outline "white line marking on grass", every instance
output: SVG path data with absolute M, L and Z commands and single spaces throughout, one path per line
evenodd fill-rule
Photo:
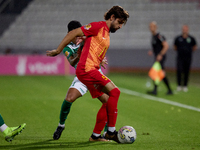
M 154 101 L 156 101 L 168 104 L 175 106 L 181 107 L 184 108 L 191 110 L 197 111 L 200 112 L 200 108 L 198 108 L 184 104 L 183 104 L 176 102 L 171 101 L 163 98 L 159 98 L 154 96 L 152 96 L 145 94 L 130 90 L 124 88 L 120 88 L 121 92 L 127 94 L 135 96 L 141 97 Z

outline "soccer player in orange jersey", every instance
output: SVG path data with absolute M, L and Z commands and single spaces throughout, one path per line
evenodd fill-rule
M 60 44 L 56 50 L 47 51 L 47 56 L 55 56 L 62 52 L 63 48 L 72 41 L 75 37 L 79 37 L 86 36 L 86 38 L 80 59 L 76 70 L 76 74 L 78 78 L 81 82 L 87 86 L 92 98 L 98 98 L 103 104 L 99 111 L 97 115 L 96 124 L 92 135 L 89 140 L 92 141 L 101 141 L 101 133 L 107 121 L 108 130 L 105 136 L 106 139 L 113 140 L 119 143 L 117 136 L 117 132 L 115 128 L 117 117 L 118 110 L 117 107 L 120 91 L 111 80 L 102 74 L 98 71 L 100 64 L 104 58 L 108 48 L 110 44 L 110 32 L 113 33 L 122 27 L 122 25 L 126 23 L 129 16 L 128 12 L 120 6 L 114 6 L 105 13 L 104 17 L 105 21 L 93 22 L 80 28 L 73 30 L 67 34 Z M 108 94 L 109 98 L 106 98 Z

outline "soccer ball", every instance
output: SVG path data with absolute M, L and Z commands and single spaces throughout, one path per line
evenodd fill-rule
M 136 135 L 137 137 L 135 129 L 133 127 L 129 126 L 124 126 L 120 128 L 117 135 L 118 138 L 120 143 L 127 143 L 131 144 L 132 143 L 136 140 Z

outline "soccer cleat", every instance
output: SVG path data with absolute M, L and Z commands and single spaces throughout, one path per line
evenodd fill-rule
M 167 95 L 173 95 L 173 93 L 170 89 L 166 94 Z
M 154 95 L 155 95 L 156 97 L 157 93 L 154 89 L 154 91 L 148 91 L 147 94 Z
M 184 86 L 183 89 L 184 92 L 188 92 L 188 90 L 187 86 Z
M 118 132 L 116 131 L 112 132 L 108 131 L 107 132 L 105 135 L 105 139 L 113 140 L 114 141 L 118 143 L 120 143 L 120 142 L 117 136 Z
M 60 137 L 62 133 L 65 128 L 65 127 L 58 126 L 56 130 L 53 135 L 53 139 L 56 140 L 58 140 Z
M 110 141 L 104 138 L 100 135 L 99 137 L 96 137 L 92 134 L 90 138 L 89 139 L 90 142 L 107 142 Z
M 181 91 L 182 89 L 182 87 L 181 86 L 177 86 L 177 91 Z
M 108 132 L 104 132 L 102 137 L 105 138 L 105 134 Z
M 20 134 L 25 127 L 26 125 L 26 123 L 21 124 L 20 126 L 16 127 L 7 127 L 5 131 L 4 132 L 5 136 L 5 140 L 9 142 L 13 140 L 16 135 Z

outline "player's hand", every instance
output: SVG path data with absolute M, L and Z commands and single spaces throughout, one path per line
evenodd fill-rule
M 105 56 L 101 63 L 101 65 L 105 70 L 106 68 L 106 66 L 104 66 L 108 64 L 107 59 Z
M 153 51 L 151 50 L 149 50 L 148 53 L 149 56 L 152 56 L 153 55 Z
M 163 56 L 160 54 L 158 54 L 156 58 L 157 59 L 155 60 L 160 62 L 162 60 Z
M 81 37 L 77 37 L 76 40 L 76 45 L 77 45 L 84 41 L 86 38 L 87 37 L 83 36 Z
M 46 51 L 46 55 L 49 56 L 53 57 L 54 56 L 58 55 L 58 53 L 56 49 L 50 51 Z

